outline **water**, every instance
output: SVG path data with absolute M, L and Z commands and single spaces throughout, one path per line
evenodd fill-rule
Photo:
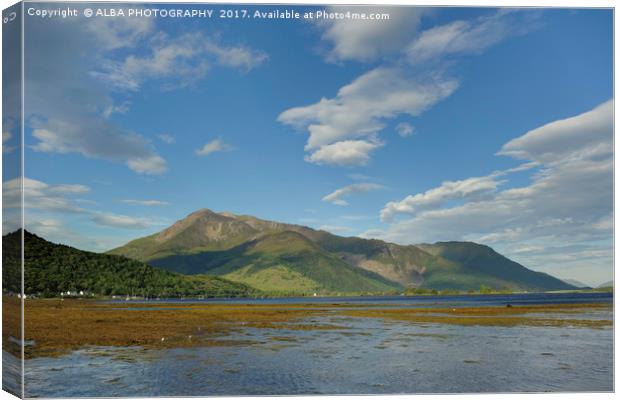
M 230 298 L 224 299 L 214 298 L 201 300 L 188 298 L 189 299 L 133 300 L 129 301 L 123 300 L 112 300 L 104 302 L 110 304 L 147 304 L 170 303 L 257 304 L 350 304 L 370 304 L 393 305 L 400 307 L 404 306 L 429 305 L 433 306 L 450 305 L 481 306 L 504 305 L 509 303 L 514 305 L 537 304 L 541 305 L 548 304 L 595 303 L 610 303 L 612 299 L 612 294 L 608 292 L 591 292 L 589 293 L 525 293 L 482 295 L 467 295 L 383 296 L 331 297 L 295 297 L 273 298 Z
M 336 394 L 439 393 L 613 391 L 613 333 L 612 328 L 506 327 L 463 326 L 439 324 L 416 324 L 369 318 L 354 318 L 334 314 L 316 318 L 317 323 L 338 325 L 344 329 L 330 330 L 246 329 L 225 338 L 251 340 L 251 345 L 148 350 L 138 348 L 86 348 L 61 357 L 27 360 L 25 369 L 26 397 L 165 396 Z M 439 303 L 443 305 L 538 304 L 565 302 L 612 302 L 610 294 L 548 295 L 462 296 L 414 299 L 399 297 L 385 299 L 302 299 L 309 302 L 366 302 L 368 306 L 382 302 L 391 306 L 422 306 Z M 589 310 L 583 319 L 613 319 L 612 310 Z M 269 299 L 262 302 L 300 303 L 291 299 Z

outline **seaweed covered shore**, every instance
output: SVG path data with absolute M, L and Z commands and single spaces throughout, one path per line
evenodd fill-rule
M 447 324 L 465 326 L 527 326 L 604 328 L 612 326 L 612 319 L 592 317 L 593 312 L 611 310 L 611 304 L 558 304 L 517 306 L 435 307 L 413 308 L 382 304 L 272 304 L 250 304 L 168 303 L 150 304 L 128 303 L 103 303 L 91 300 L 32 299 L 25 301 L 25 354 L 27 358 L 62 355 L 74 350 L 91 346 L 138 346 L 146 348 L 155 348 L 248 345 L 245 341 L 226 339 L 227 334 L 250 328 L 301 330 L 347 330 L 346 323 L 326 323 L 323 316 L 350 318 L 373 318 L 417 324 Z M 20 353 L 19 341 L 14 338 L 20 338 L 20 300 L 13 297 L 3 297 L 4 332 L 3 337 L 4 349 L 14 354 Z

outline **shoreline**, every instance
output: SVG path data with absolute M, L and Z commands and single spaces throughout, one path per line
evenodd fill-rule
M 497 305 L 439 306 L 414 308 L 404 307 L 386 307 L 387 304 L 355 304 L 323 303 L 285 304 L 201 303 L 192 302 L 160 303 L 143 303 L 135 302 L 105 303 L 94 300 L 33 299 L 25 301 L 26 344 L 25 351 L 26 358 L 63 355 L 78 349 L 93 346 L 139 346 L 146 349 L 157 348 L 252 345 L 252 343 L 226 340 L 226 335 L 250 328 L 266 329 L 347 331 L 347 324 L 337 322 L 349 318 L 370 318 L 416 324 L 446 324 L 460 326 L 486 326 L 509 327 L 521 326 L 542 327 L 569 327 L 605 329 L 613 325 L 613 319 L 591 317 L 592 313 L 611 311 L 612 303 L 578 303 L 526 305 Z M 10 339 L 19 337 L 19 322 L 20 300 L 4 296 L 3 313 L 5 320 L 4 349 L 14 354 L 20 346 Z M 335 322 L 318 322 L 324 316 L 337 317 Z
M 357 299 L 393 297 L 413 299 L 418 298 L 431 298 L 468 297 L 536 295 L 591 294 L 614 294 L 613 287 L 579 289 L 548 291 L 516 291 L 512 292 L 504 291 L 476 292 L 447 290 L 434 292 L 412 293 L 401 292 L 397 293 L 340 293 L 315 295 L 299 293 L 295 293 L 288 295 L 272 295 L 268 293 L 252 296 L 234 296 L 230 297 L 222 296 L 189 296 L 156 298 L 152 297 L 114 295 L 102 296 L 62 296 L 46 297 L 25 294 L 24 299 L 51 300 L 90 300 L 114 302 L 137 301 L 145 302 L 216 301 L 270 300 L 285 299 L 298 299 L 306 301 L 313 299 Z M 9 294 L 4 293 L 3 298 L 20 298 L 20 294 Z

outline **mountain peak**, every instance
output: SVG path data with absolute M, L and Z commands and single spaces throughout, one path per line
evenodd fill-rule
M 217 213 L 207 209 L 200 209 L 157 234 L 135 240 L 110 252 L 146 261 L 163 268 L 182 273 L 210 273 L 266 288 L 288 289 L 292 275 L 301 274 L 324 288 L 336 289 L 330 277 L 337 277 L 343 288 L 365 290 L 372 288 L 421 286 L 438 289 L 453 288 L 466 290 L 477 289 L 482 285 L 497 288 L 515 288 L 531 290 L 548 290 L 569 289 L 574 287 L 548 275 L 530 270 L 496 252 L 490 247 L 472 242 L 453 241 L 430 244 L 402 246 L 377 240 L 370 240 L 354 237 L 342 237 L 307 227 L 262 219 L 252 216 L 225 211 Z
M 218 215 L 215 212 L 207 208 L 201 208 L 189 214 L 186 218 L 193 217 L 197 217 L 207 215 Z

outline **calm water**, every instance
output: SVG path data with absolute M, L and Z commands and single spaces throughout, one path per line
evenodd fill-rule
M 484 295 L 424 296 L 383 296 L 333 297 L 297 297 L 254 299 L 241 298 L 221 299 L 206 299 L 202 300 L 190 299 L 134 300 L 129 301 L 121 300 L 112 300 L 104 303 L 121 304 L 131 303 L 136 304 L 182 303 L 200 303 L 253 304 L 298 304 L 303 303 L 308 304 L 373 304 L 392 305 L 400 307 L 407 306 L 421 306 L 428 305 L 432 306 L 445 304 L 450 305 L 479 306 L 490 305 L 504 305 L 508 303 L 516 305 L 535 304 L 604 303 L 611 303 L 613 298 L 611 293 L 534 293 L 512 294 Z
M 40 358 L 26 361 L 26 397 L 161 396 L 257 395 L 276 394 L 344 394 L 510 392 L 581 391 L 613 391 L 613 329 L 538 327 L 489 327 L 402 323 L 369 318 L 354 318 L 330 315 L 314 319 L 318 323 L 336 324 L 347 329 L 312 331 L 297 331 L 282 329 L 246 329 L 226 339 L 248 339 L 254 343 L 241 346 L 154 350 L 135 348 L 87 348 L 59 358 Z M 311 298 L 303 301 L 334 303 L 353 302 L 402 306 L 505 304 L 538 304 L 568 302 L 612 302 L 611 294 L 464 296 L 425 298 L 364 298 L 338 299 Z M 589 319 L 613 319 L 612 311 L 594 310 L 578 317 Z M 299 299 L 273 299 L 262 302 L 299 303 Z M 12 356 L 4 353 L 5 361 Z

